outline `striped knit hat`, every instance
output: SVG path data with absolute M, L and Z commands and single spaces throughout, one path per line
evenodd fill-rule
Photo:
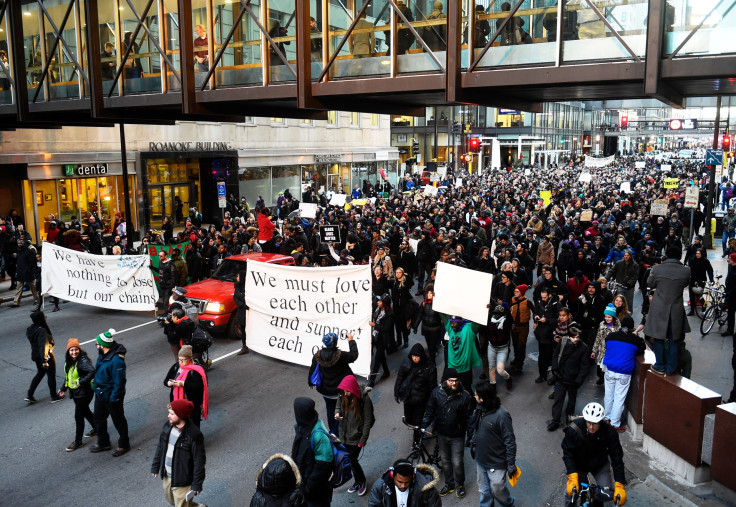
M 113 335 L 117 332 L 113 329 L 109 329 L 109 330 L 100 334 L 96 336 L 96 340 L 99 345 L 106 348 L 110 348 L 114 344 L 114 340 Z

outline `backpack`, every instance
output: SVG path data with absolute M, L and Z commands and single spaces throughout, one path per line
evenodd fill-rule
M 188 300 L 185 302 L 178 302 L 181 306 L 182 310 L 184 310 L 186 316 L 196 324 L 199 322 L 198 317 L 198 310 L 197 306 L 193 303 Z
M 193 353 L 200 353 L 209 349 L 209 348 L 213 343 L 213 339 L 211 335 L 205 330 L 199 326 L 197 324 L 192 334 L 191 343 Z
M 330 484 L 334 490 L 341 486 L 353 478 L 351 456 L 343 444 L 332 437 L 324 430 L 318 429 L 314 431 L 320 432 L 328 436 L 332 448 L 333 458 L 333 471 L 330 480 Z M 314 445 L 310 436 L 310 444 L 314 452 Z
M 322 383 L 323 376 L 321 370 L 320 372 L 319 363 L 317 363 L 313 372 L 309 380 L 310 384 L 316 387 L 320 387 Z

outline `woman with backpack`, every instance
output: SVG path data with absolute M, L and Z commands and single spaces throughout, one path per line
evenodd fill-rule
M 366 493 L 366 477 L 359 463 L 359 457 L 360 451 L 366 444 L 372 427 L 375 421 L 372 402 L 368 395 L 369 389 L 361 389 L 354 375 L 348 375 L 341 382 L 338 388 L 339 398 L 334 417 L 339 423 L 339 438 L 351 456 L 351 465 L 355 482 L 347 491 L 351 493 L 357 492 L 360 497 Z
M 591 359 L 594 359 L 597 366 L 597 373 L 598 379 L 596 382 L 597 385 L 603 385 L 604 381 L 604 372 L 602 367 L 606 349 L 606 339 L 609 334 L 620 330 L 620 321 L 616 314 L 616 307 L 612 304 L 608 304 L 604 312 L 604 319 L 599 325 L 598 331 L 591 353 Z
M 334 333 L 326 333 L 322 339 L 323 347 L 314 354 L 307 378 L 310 389 L 316 388 L 323 397 L 325 402 L 328 424 L 330 432 L 337 434 L 337 426 L 334 416 L 338 396 L 338 387 L 343 378 L 353 374 L 349 364 L 358 359 L 358 349 L 351 333 L 347 335 L 349 351 L 344 351 L 338 348 L 338 336 Z

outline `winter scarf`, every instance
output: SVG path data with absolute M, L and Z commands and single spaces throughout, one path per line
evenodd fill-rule
M 194 371 L 200 375 L 203 381 L 204 388 L 203 392 L 202 411 L 202 417 L 206 420 L 208 417 L 208 412 L 209 402 L 207 377 L 202 367 L 194 364 L 189 364 L 181 367 L 181 371 L 176 380 L 184 381 L 189 371 Z M 176 386 L 174 389 L 174 400 L 185 399 L 184 389 L 183 386 Z

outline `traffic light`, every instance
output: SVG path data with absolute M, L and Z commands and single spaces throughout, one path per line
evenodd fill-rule
M 481 146 L 481 141 L 479 137 L 470 137 L 468 145 L 469 146 L 468 151 L 475 153 L 476 153 L 480 152 Z
M 628 127 L 628 120 L 629 122 L 628 116 L 622 116 L 621 119 L 621 129 L 627 129 Z
M 419 144 L 417 140 L 413 138 L 412 139 L 412 154 L 413 156 L 417 156 L 419 153 Z
M 722 147 L 725 151 L 726 150 L 730 149 L 730 137 L 727 133 L 722 139 Z
M 728 152 L 727 157 L 730 158 L 734 158 L 734 152 Z

